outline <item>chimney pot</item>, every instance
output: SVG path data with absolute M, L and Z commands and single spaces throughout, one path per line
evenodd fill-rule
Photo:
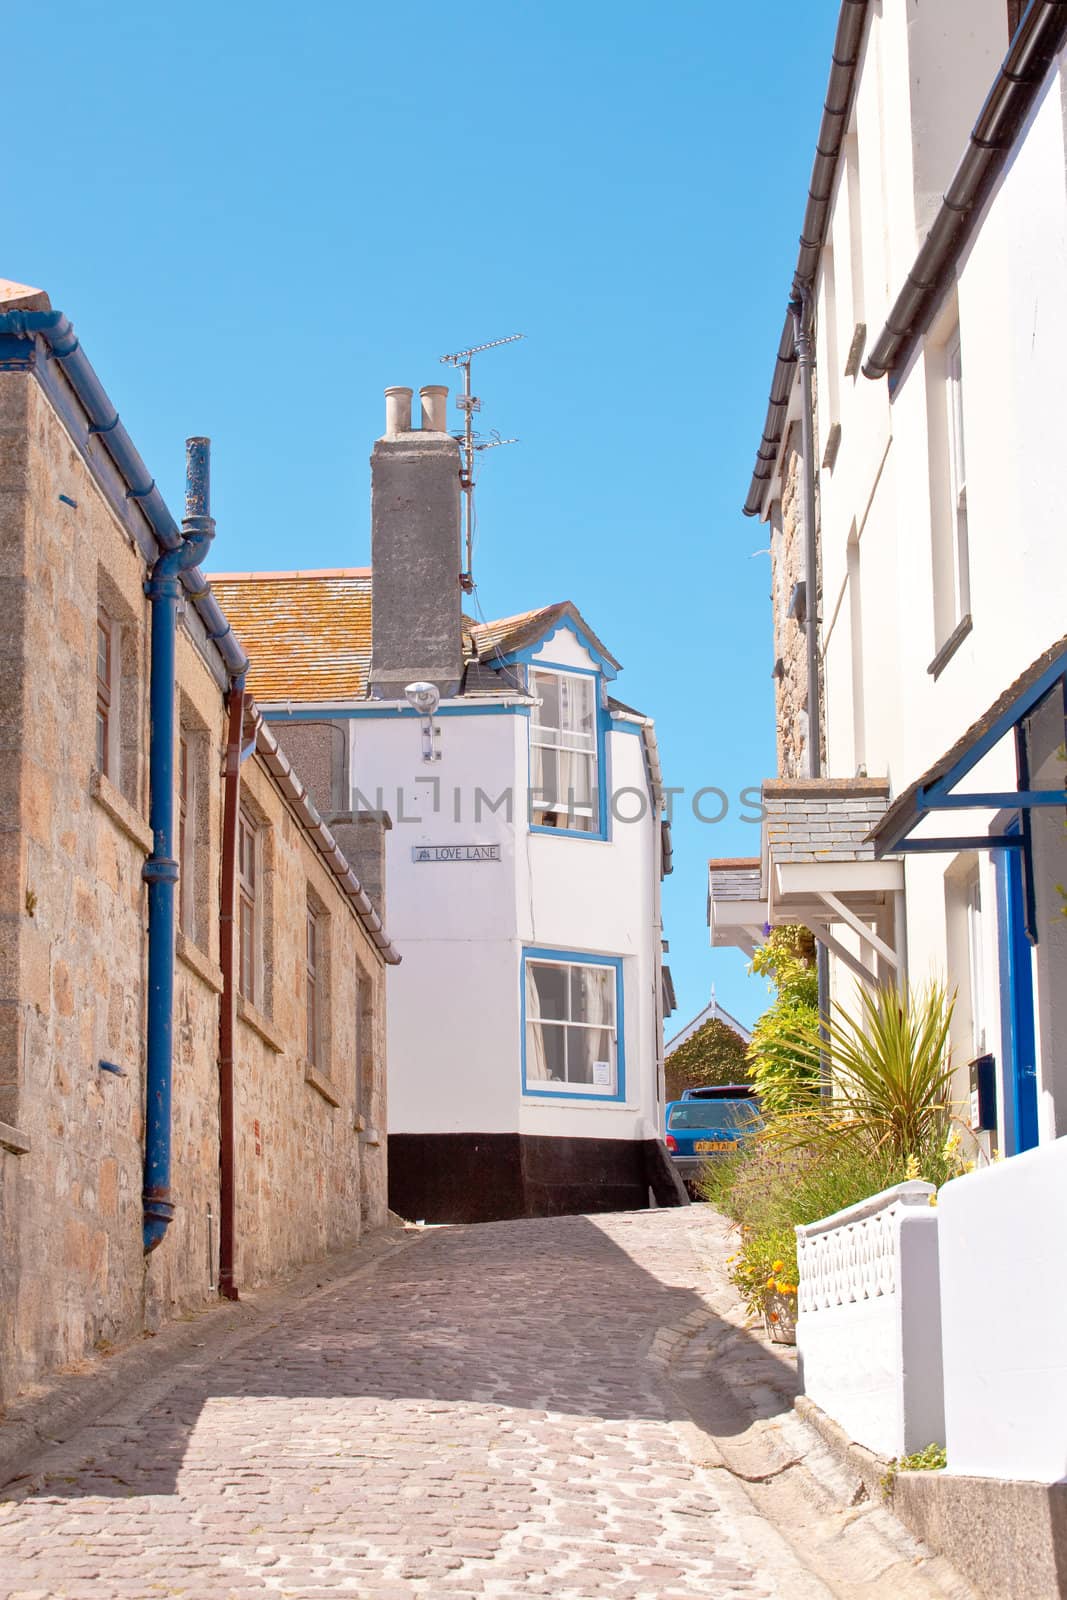
M 431 385 L 420 387 L 421 413 L 421 426 L 423 430 L 442 433 L 447 432 L 447 407 L 448 387 L 444 385 Z
M 393 386 L 385 389 L 386 409 L 386 435 L 405 433 L 411 431 L 411 416 L 413 392 L 412 388 L 403 386 Z

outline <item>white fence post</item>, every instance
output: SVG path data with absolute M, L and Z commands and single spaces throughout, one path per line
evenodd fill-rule
M 944 1421 L 937 1211 L 929 1205 L 934 1186 L 912 1180 L 814 1223 L 797 1227 L 799 1270 L 797 1338 L 800 1371 L 805 1393 L 859 1443 L 884 1456 L 899 1456 L 944 1441 Z

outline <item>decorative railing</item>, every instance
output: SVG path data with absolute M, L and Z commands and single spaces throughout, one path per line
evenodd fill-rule
M 898 1279 L 898 1216 L 903 1207 L 928 1206 L 935 1187 L 927 1183 L 910 1180 L 807 1226 L 797 1227 L 799 1274 L 798 1312 L 803 1314 L 895 1293 Z
M 912 1180 L 797 1230 L 799 1270 L 797 1336 L 800 1369 L 806 1394 L 857 1442 L 889 1458 L 942 1441 L 944 1429 L 938 1267 L 938 1213 L 930 1204 L 932 1185 Z

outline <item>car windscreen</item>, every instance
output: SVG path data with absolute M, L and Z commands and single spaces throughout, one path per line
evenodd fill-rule
M 670 1108 L 667 1125 L 670 1130 L 739 1129 L 755 1127 L 759 1121 L 758 1114 L 751 1103 L 743 1101 L 723 1101 L 692 1101 L 677 1104 Z

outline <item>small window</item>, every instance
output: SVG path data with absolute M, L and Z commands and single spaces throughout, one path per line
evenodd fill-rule
M 191 787 L 192 781 L 189 742 L 183 731 L 179 741 L 178 805 L 179 903 L 179 928 L 188 937 L 192 937 L 193 869 L 191 850 L 195 816 L 192 805 Z
M 320 958 L 320 941 L 319 920 L 313 907 L 309 903 L 306 916 L 306 1054 L 309 1064 L 321 1069 L 323 1065 L 322 1056 L 322 1022 L 321 1015 L 322 995 L 319 966 Z
M 238 834 L 239 976 L 238 988 L 241 995 L 253 1005 L 257 1003 L 258 988 L 257 979 L 257 890 L 258 872 L 257 849 L 257 826 L 248 813 L 242 810 L 239 817 Z
M 946 395 L 948 410 L 950 493 L 950 510 L 954 531 L 953 571 L 954 583 L 954 604 L 957 621 L 970 612 L 969 558 L 968 538 L 966 460 L 964 447 L 962 369 L 960 333 L 957 326 L 946 345 Z
M 970 998 L 973 1056 L 977 1057 L 985 1053 L 987 1034 L 981 889 L 979 876 L 976 870 L 965 888 Z
M 533 708 L 531 723 L 531 821 L 537 826 L 596 832 L 600 828 L 597 762 L 597 678 L 589 676 L 534 669 L 530 673 L 530 690 L 540 703 Z
M 528 1088 L 545 1091 L 557 1086 L 586 1094 L 612 1096 L 618 1093 L 616 994 L 616 966 L 529 958 L 526 963 L 526 1076 Z
M 111 621 L 103 611 L 98 613 L 96 639 L 96 767 L 104 776 L 112 777 L 111 747 L 113 672 L 113 642 Z

